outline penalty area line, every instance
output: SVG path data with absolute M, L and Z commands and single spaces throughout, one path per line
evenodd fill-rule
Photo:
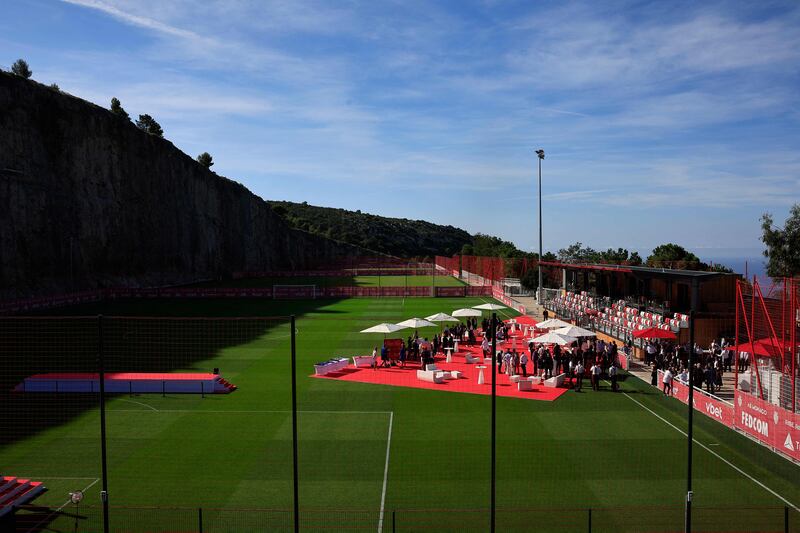
M 382 533 L 383 529 L 384 518 L 385 500 L 388 476 L 390 452 L 393 424 L 393 412 L 390 413 L 387 444 L 386 451 L 383 482 L 381 497 L 380 510 L 378 528 L 378 533 Z
M 28 531 L 34 531 L 42 525 L 48 522 L 52 516 L 59 514 L 67 505 L 71 503 L 71 498 L 70 498 L 54 511 L 49 514 L 32 528 Z M 84 493 L 93 486 L 100 481 L 100 478 L 75 478 L 78 479 L 92 479 L 95 480 L 80 491 Z M 65 477 L 60 479 L 66 479 Z
M 174 409 L 168 410 L 163 409 L 159 410 L 131 409 L 107 409 L 106 412 L 125 412 L 148 413 L 152 412 L 159 413 L 194 413 L 201 414 L 205 413 L 220 414 L 281 414 L 292 413 L 292 410 L 217 410 L 193 409 L 178 410 Z M 392 414 L 394 411 L 340 411 L 318 410 L 298 410 L 298 414 L 340 414 L 357 415 L 378 414 L 383 415 Z
M 777 498 L 796 511 L 800 512 L 800 508 L 749 474 L 720 455 L 716 452 L 693 437 L 693 442 L 738 472 L 743 476 L 750 480 Z M 655 412 L 627 394 L 623 393 L 626 397 L 683 435 L 688 437 L 688 434 Z

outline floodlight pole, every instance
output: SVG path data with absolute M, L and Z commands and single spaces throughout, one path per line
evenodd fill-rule
M 102 481 L 101 500 L 103 512 L 103 529 L 104 533 L 109 533 L 108 477 L 107 468 L 106 424 L 105 393 L 105 378 L 103 316 L 99 314 L 97 318 L 98 346 L 98 372 L 100 401 L 101 461 Z
M 539 253 L 537 265 L 538 267 L 537 304 L 541 305 L 542 301 L 541 295 L 543 280 L 541 263 L 543 254 L 542 235 L 542 199 L 541 176 L 541 165 L 545 155 L 543 148 L 536 151 L 538 158 L 538 190 L 539 212 Z
M 293 499 L 294 521 L 294 529 L 295 533 L 299 532 L 299 502 L 298 479 L 298 453 L 297 430 L 297 407 L 296 384 L 296 342 L 295 335 L 296 331 L 295 324 L 295 315 L 291 315 L 290 325 L 291 327 L 290 337 L 291 349 L 291 374 L 292 382 L 291 386 L 292 398 L 292 435 L 293 457 Z
M 693 417 L 694 405 L 693 401 L 694 389 L 694 357 L 695 353 L 694 344 L 695 333 L 694 320 L 694 298 L 692 308 L 689 313 L 689 343 L 690 347 L 688 363 L 689 367 L 688 417 L 687 446 L 687 487 L 685 517 L 685 529 L 686 533 L 692 532 L 691 516 L 693 492 L 692 489 L 692 470 L 693 448 Z
M 492 351 L 491 358 L 492 374 L 491 393 L 491 481 L 490 525 L 490 532 L 494 533 L 496 522 L 495 518 L 496 510 L 496 374 L 497 370 L 496 331 L 497 327 L 496 320 L 496 312 L 493 311 L 491 325 Z

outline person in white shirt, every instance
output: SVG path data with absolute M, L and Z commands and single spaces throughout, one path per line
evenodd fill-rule
M 665 395 L 672 395 L 672 391 L 673 387 L 672 383 L 673 379 L 673 375 L 670 369 L 668 367 L 664 373 L 662 380 L 663 387 L 663 391 Z
M 612 363 L 608 369 L 608 373 L 611 383 L 612 391 L 615 392 L 618 390 L 617 379 L 617 370 L 616 366 Z
M 523 378 L 527 376 L 527 371 L 526 367 L 528 360 L 527 356 L 524 351 L 520 354 L 519 359 L 520 367 Z
M 377 364 L 377 359 L 378 353 L 377 346 L 373 348 L 372 355 L 372 366 L 373 370 L 377 370 L 378 365 Z
M 576 365 L 574 370 L 576 378 L 576 393 L 581 391 L 584 372 L 584 366 L 579 360 Z
M 591 374 L 592 389 L 599 392 L 599 383 L 600 377 L 602 370 L 601 365 L 595 364 L 590 368 Z

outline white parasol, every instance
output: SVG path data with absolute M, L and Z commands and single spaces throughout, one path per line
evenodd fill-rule
M 552 332 L 547 333 L 542 335 L 531 340 L 532 342 L 542 344 L 555 344 L 564 345 L 569 344 L 577 340 L 576 338 L 567 336 L 560 334 Z
M 452 314 L 453 317 L 477 317 L 482 316 L 482 312 L 475 309 L 469 308 L 456 309 Z
M 399 326 L 416 329 L 426 327 L 435 327 L 436 324 L 427 320 L 421 319 L 416 317 L 404 321 L 397 324 Z
M 585 337 L 592 337 L 596 335 L 595 332 L 573 325 L 569 325 L 552 331 L 554 333 L 576 338 Z
M 554 329 L 566 327 L 572 325 L 562 320 L 553 318 L 536 324 L 536 329 Z
M 508 307 L 491 303 L 486 303 L 476 306 L 472 308 L 482 310 L 495 311 L 505 309 Z
M 445 313 L 439 313 L 426 317 L 425 319 L 432 322 L 458 322 L 459 319 Z

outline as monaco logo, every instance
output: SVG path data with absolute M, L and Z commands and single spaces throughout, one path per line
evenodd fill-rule
M 779 420 L 779 416 L 777 412 L 774 412 L 773 415 L 773 419 L 775 424 L 778 424 Z
M 737 399 L 738 406 L 741 407 L 742 403 L 742 399 L 741 396 L 738 396 Z

